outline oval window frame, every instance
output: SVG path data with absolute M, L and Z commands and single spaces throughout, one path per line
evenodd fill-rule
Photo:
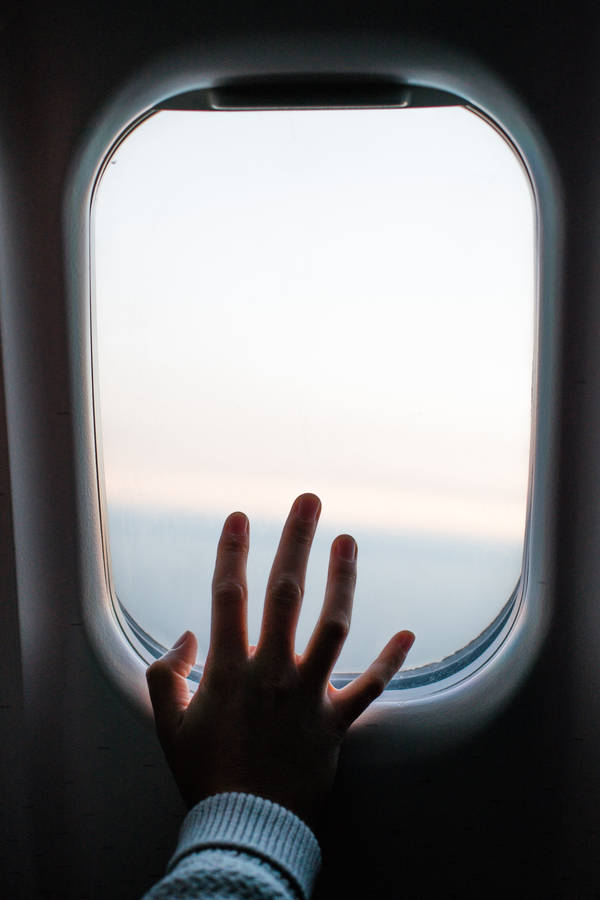
M 536 215 L 536 280 L 532 433 L 530 447 L 529 490 L 522 573 L 518 590 L 479 638 L 443 662 L 403 673 L 407 689 L 393 685 L 352 727 L 356 735 L 373 725 L 387 733 L 386 753 L 410 755 L 426 752 L 434 735 L 436 748 L 460 739 L 480 727 L 504 705 L 528 673 L 546 634 L 551 613 L 547 588 L 553 573 L 551 556 L 556 482 L 556 441 L 558 317 L 553 299 L 558 293 L 558 262 L 562 240 L 560 192 L 552 158 L 530 115 L 504 85 L 480 64 L 447 48 L 421 43 L 410 47 L 392 36 L 375 50 L 349 38 L 333 47 L 324 39 L 314 37 L 312 57 L 308 61 L 297 38 L 291 53 L 273 45 L 270 56 L 250 42 L 236 44 L 216 39 L 200 51 L 184 51 L 150 67 L 129 83 L 99 116 L 71 169 L 65 207 L 65 244 L 71 276 L 69 320 L 72 379 L 77 388 L 73 403 L 78 413 L 77 452 L 78 511 L 82 540 L 82 570 L 85 574 L 83 609 L 88 635 L 104 670 L 145 716 L 151 715 L 144 677 L 145 667 L 159 648 L 113 601 L 102 506 L 103 477 L 99 439 L 94 416 L 91 296 L 91 207 L 93 190 L 114 147 L 147 116 L 176 97 L 192 94 L 224 98 L 223 86 L 290 85 L 290 64 L 297 84 L 346 85 L 351 93 L 360 84 L 395 84 L 398 90 L 439 91 L 455 95 L 499 132 L 520 157 L 532 185 Z M 270 70 L 265 78 L 264 59 L 269 58 Z M 402 716 L 402 741 L 396 726 Z M 445 671 L 431 671 L 442 664 Z

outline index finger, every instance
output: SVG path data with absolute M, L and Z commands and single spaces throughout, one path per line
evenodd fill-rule
M 247 517 L 243 513 L 235 512 L 228 517 L 223 528 L 217 551 L 215 570 L 212 585 L 212 608 L 209 656 L 211 662 L 224 658 L 239 661 L 247 657 L 247 597 L 246 564 L 249 541 L 249 526 Z

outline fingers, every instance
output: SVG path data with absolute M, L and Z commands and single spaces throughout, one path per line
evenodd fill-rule
M 256 654 L 257 658 L 279 659 L 284 658 L 293 659 L 296 627 L 304 590 L 307 563 L 321 507 L 320 499 L 311 493 L 300 495 L 295 501 L 285 524 L 268 582 L 260 634 Z
M 381 694 L 393 676 L 402 665 L 414 641 L 415 637 L 411 631 L 402 631 L 392 638 L 369 668 L 348 685 L 337 692 L 331 701 L 337 710 L 343 728 L 348 728 L 357 717 Z
M 300 667 L 306 682 L 322 689 L 328 680 L 348 634 L 350 623 L 356 578 L 357 556 L 357 544 L 350 535 L 341 535 L 334 541 L 331 550 L 324 604 L 318 621 L 301 661 Z
M 212 608 L 210 646 L 207 663 L 225 659 L 229 662 L 236 662 L 247 659 L 247 594 L 246 565 L 249 541 L 249 530 L 248 519 L 243 513 L 235 512 L 228 517 L 224 525 L 217 551 L 215 570 L 212 585 Z
M 186 631 L 169 651 L 147 669 L 146 674 L 150 697 L 153 708 L 157 732 L 160 740 L 166 743 L 176 729 L 190 700 L 190 693 L 187 682 L 187 678 L 196 660 L 197 646 L 196 638 L 190 631 Z

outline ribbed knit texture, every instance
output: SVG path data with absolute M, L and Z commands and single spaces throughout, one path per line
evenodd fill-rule
M 273 802 L 253 795 L 237 793 L 226 793 L 210 797 L 196 805 L 187 815 L 182 825 L 176 850 L 168 865 L 167 876 L 147 894 L 145 900 L 165 900 L 169 898 L 225 898 L 250 900 L 272 898 L 309 900 L 321 860 L 320 849 L 312 831 L 293 813 Z

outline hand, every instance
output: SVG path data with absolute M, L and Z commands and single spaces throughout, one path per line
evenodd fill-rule
M 165 655 L 149 667 L 147 676 L 158 736 L 182 796 L 190 807 L 200 800 L 219 792 L 238 791 L 264 796 L 292 810 L 314 828 L 334 779 L 341 742 L 349 726 L 382 691 L 404 660 L 415 636 L 404 630 L 393 637 L 370 667 L 350 684 L 337 691 L 328 681 L 348 633 L 356 578 L 357 543 L 348 535 L 338 536 L 332 544 L 324 604 L 308 646 L 300 657 L 295 652 L 295 634 L 303 593 L 308 558 L 321 507 L 318 497 L 306 493 L 296 499 L 286 522 L 268 581 L 261 630 L 257 646 L 248 648 L 246 564 L 249 542 L 248 521 L 244 513 L 233 513 L 227 518 L 218 547 L 212 590 L 212 618 L 209 650 L 200 685 L 191 699 L 186 679 L 196 659 L 197 643 L 193 634 L 187 631 Z

